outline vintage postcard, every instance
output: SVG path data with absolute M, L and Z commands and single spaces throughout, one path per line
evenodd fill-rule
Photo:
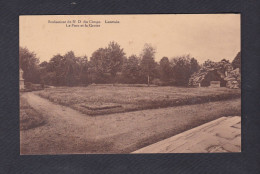
M 154 153 L 216 153 L 241 152 L 241 33 L 240 14 L 171 14 L 131 15 L 20 15 L 19 20 L 19 65 L 20 115 L 20 154 L 24 155 L 37 154 L 81 154 Z

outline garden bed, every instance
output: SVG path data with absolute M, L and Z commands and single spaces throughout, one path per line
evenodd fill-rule
M 169 87 L 129 87 L 109 86 L 104 85 L 100 86 L 78 87 L 63 87 L 47 89 L 43 91 L 38 92 L 38 95 L 51 101 L 65 106 L 68 106 L 81 112 L 90 115 L 101 115 L 115 113 L 125 112 L 148 109 L 153 109 L 177 106 L 184 105 L 189 105 L 196 104 L 240 98 L 241 97 L 241 93 L 240 89 L 216 88 L 191 88 Z

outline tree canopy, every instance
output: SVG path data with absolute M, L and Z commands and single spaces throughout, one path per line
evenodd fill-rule
M 90 62 L 92 70 L 92 74 L 93 80 L 97 82 L 105 80 L 103 79 L 108 77 L 105 77 L 109 74 L 111 75 L 111 79 L 109 79 L 114 81 L 116 74 L 122 70 L 123 62 L 125 54 L 123 50 L 118 43 L 114 42 L 110 42 L 107 48 L 100 48 L 93 53 L 90 59 Z
M 122 81 L 126 83 L 136 83 L 140 82 L 141 74 L 141 70 L 139 58 L 135 55 L 133 55 L 126 59 L 123 65 L 122 73 L 123 77 Z
M 234 69 L 239 68 L 240 72 L 241 70 L 241 52 L 238 52 L 235 58 L 233 59 L 232 64 L 232 65 Z
M 182 55 L 184 56 L 180 56 L 172 58 L 171 61 L 173 72 L 173 76 L 175 81 L 175 85 L 181 86 L 185 86 L 188 85 L 189 79 L 192 74 L 198 70 L 198 64 L 196 59 L 194 58 L 190 58 L 190 55 Z
M 208 60 L 204 62 L 202 66 L 199 65 L 197 60 L 189 55 L 178 56 L 170 59 L 167 57 L 162 57 L 160 61 L 156 63 L 155 59 L 156 49 L 149 44 L 145 44 L 143 49 L 140 54 L 140 56 L 132 55 L 127 58 L 123 49 L 119 44 L 113 41 L 109 43 L 107 47 L 98 49 L 91 54 L 90 61 L 87 56 L 77 57 L 74 52 L 70 51 L 63 55 L 59 54 L 54 55 L 49 61 L 44 61 L 39 64 L 39 60 L 34 52 L 29 51 L 27 48 L 19 47 L 19 55 L 20 67 L 24 72 L 24 78 L 26 82 L 39 83 L 44 83 L 48 85 L 61 86 L 68 86 L 87 85 L 91 83 L 124 83 L 137 84 L 137 83 L 150 85 L 151 82 L 161 85 L 168 85 L 187 86 L 191 75 L 197 72 L 202 68 L 209 68 L 217 66 L 225 66 L 227 61 L 224 59 L 218 63 Z M 241 68 L 241 54 L 239 52 L 231 63 L 234 68 Z M 230 67 L 225 67 L 226 69 Z
M 163 57 L 160 61 L 160 65 L 159 63 L 160 69 L 160 79 L 165 82 L 169 81 L 172 75 L 172 69 L 170 65 L 170 61 L 169 61 L 168 57 Z
M 39 83 L 40 80 L 39 75 L 38 67 L 39 63 L 39 59 L 34 52 L 29 51 L 28 49 L 23 47 L 19 47 L 19 66 L 24 72 L 23 77 L 27 83 L 28 82 Z
M 156 65 L 155 61 L 154 58 L 155 60 L 155 55 L 156 51 L 155 48 L 148 44 L 145 44 L 143 50 L 141 54 L 141 65 L 140 63 L 141 70 L 145 77 L 146 75 L 147 79 L 147 83 L 148 85 L 150 84 L 150 80 L 151 76 L 153 76 L 155 71 Z

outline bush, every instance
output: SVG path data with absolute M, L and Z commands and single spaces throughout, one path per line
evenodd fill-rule
M 33 84 L 30 82 L 25 82 L 25 88 L 27 89 L 31 89 Z
M 44 85 L 40 84 L 34 84 L 30 82 L 26 82 L 25 85 L 25 91 L 33 91 L 40 90 L 44 89 Z
M 161 86 L 164 84 L 160 79 L 157 78 L 152 80 L 152 84 L 156 85 Z

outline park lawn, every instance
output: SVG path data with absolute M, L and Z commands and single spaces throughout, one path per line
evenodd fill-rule
M 182 106 L 148 110 L 111 114 L 105 116 L 89 117 L 72 109 L 60 105 L 56 105 L 31 93 L 26 93 L 26 97 L 30 105 L 40 113 L 48 120 L 48 124 L 36 128 L 23 131 L 20 132 L 21 148 L 21 154 L 69 154 L 102 153 L 129 153 L 144 147 L 175 135 L 208 122 L 224 116 L 237 116 L 241 115 L 241 99 L 212 102 L 194 105 L 186 105 Z
M 42 91 L 37 92 L 38 95 L 55 103 L 70 107 L 88 115 L 99 115 L 132 111 L 148 109 L 164 108 L 167 107 L 185 105 L 195 104 L 240 98 L 241 94 L 241 89 L 231 89 L 223 87 L 219 88 L 211 88 L 207 87 L 201 88 L 168 87 L 136 87 L 105 85 L 91 85 L 87 87 L 59 87 L 46 89 Z
M 46 120 L 42 117 L 41 113 L 38 112 L 30 106 L 25 98 L 21 97 L 20 98 L 20 130 L 26 130 L 35 128 L 43 125 L 46 124 Z

